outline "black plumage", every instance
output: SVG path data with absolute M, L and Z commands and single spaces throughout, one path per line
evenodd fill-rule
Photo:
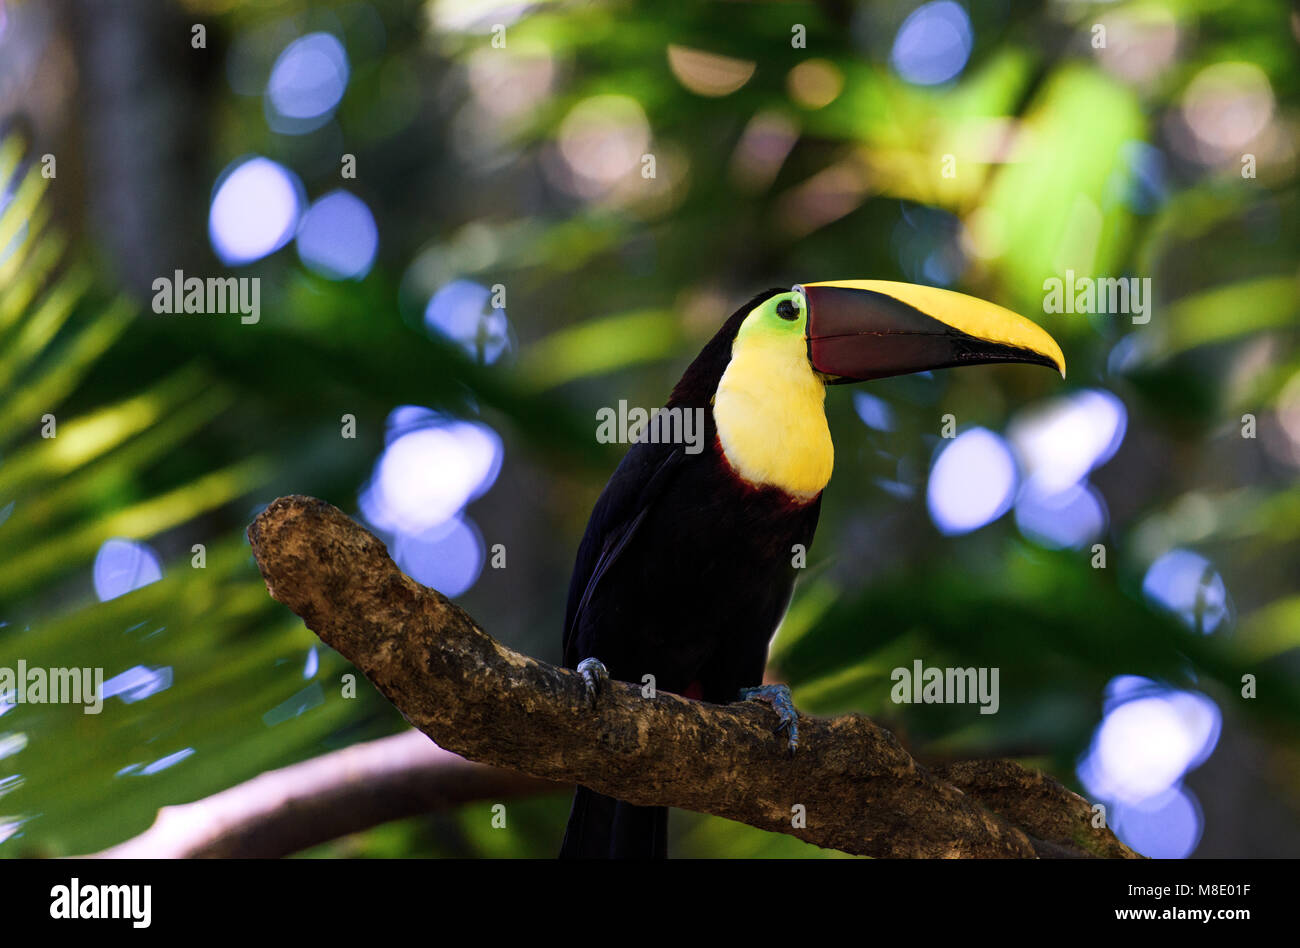
M 768 290 L 733 313 L 684 373 L 665 407 L 704 410 L 704 449 L 692 456 L 682 444 L 633 443 L 597 501 L 576 557 L 565 620 L 564 664 L 572 669 L 589 656 L 601 660 L 613 679 L 641 683 L 645 674 L 654 675 L 656 688 L 722 703 L 737 700 L 739 689 L 761 684 L 769 642 L 789 603 L 797 572 L 793 562 L 795 545 L 811 546 L 820 508 L 820 495 L 804 503 L 773 487 L 753 487 L 739 478 L 723 456 L 712 411 L 712 400 L 731 356 L 731 344 L 747 313 L 781 290 Z M 576 795 L 561 856 L 662 856 L 666 846 L 666 809 L 629 806 L 580 787 Z

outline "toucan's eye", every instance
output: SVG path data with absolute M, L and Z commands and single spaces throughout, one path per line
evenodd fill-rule
M 799 310 L 792 300 L 787 299 L 781 301 L 776 308 L 777 315 L 784 320 L 791 321 L 798 319 L 799 315 Z

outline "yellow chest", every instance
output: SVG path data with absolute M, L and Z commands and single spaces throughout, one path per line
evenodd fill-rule
M 824 411 L 825 387 L 809 367 L 801 336 L 779 339 L 753 339 L 736 349 L 715 394 L 713 410 L 722 449 L 731 468 L 744 480 L 754 485 L 776 487 L 802 500 L 811 500 L 827 485 L 833 469 L 833 447 Z

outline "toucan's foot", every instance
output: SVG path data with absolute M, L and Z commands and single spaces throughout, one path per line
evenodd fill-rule
M 787 732 L 789 750 L 792 755 L 798 747 L 798 713 L 794 705 L 789 687 L 785 684 L 772 684 L 755 687 L 742 688 L 739 699 L 747 701 L 759 701 L 770 704 L 780 718 L 776 733 Z
M 589 657 L 579 663 L 576 670 L 583 678 L 586 691 L 586 699 L 588 707 L 594 708 L 600 694 L 604 691 L 609 679 L 609 674 L 606 668 L 600 660 L 594 657 Z

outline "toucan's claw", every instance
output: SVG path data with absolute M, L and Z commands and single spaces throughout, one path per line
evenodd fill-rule
M 779 722 L 774 731 L 778 734 L 784 731 L 788 733 L 788 748 L 792 755 L 797 749 L 799 740 L 798 727 L 798 713 L 794 705 L 789 687 L 784 684 L 772 684 L 741 689 L 739 697 L 744 701 L 759 701 L 770 704 L 779 717 Z
M 609 674 L 603 663 L 595 657 L 589 657 L 579 663 L 576 670 L 584 679 L 587 707 L 594 708 L 600 695 L 604 691 L 609 679 Z

